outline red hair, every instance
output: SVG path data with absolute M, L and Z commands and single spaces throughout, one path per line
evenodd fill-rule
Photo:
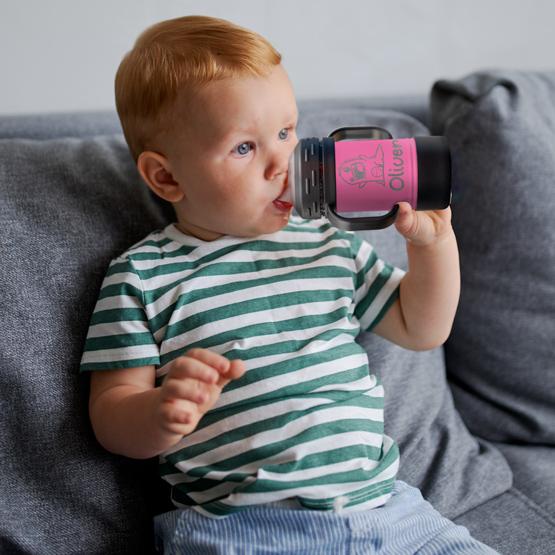
M 126 140 L 136 161 L 141 152 L 152 148 L 151 143 L 158 134 L 171 128 L 171 108 L 179 94 L 189 98 L 205 84 L 215 80 L 244 75 L 267 76 L 273 67 L 281 62 L 281 56 L 266 39 L 256 33 L 225 20 L 202 16 L 187 16 L 160 22 L 146 29 L 137 39 L 132 50 L 125 55 L 117 71 L 115 79 L 115 92 L 116 106 Z

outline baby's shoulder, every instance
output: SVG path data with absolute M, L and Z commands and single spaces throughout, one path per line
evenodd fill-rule
M 114 259 L 114 261 L 125 261 L 133 263 L 148 260 L 152 261 L 164 259 L 168 252 L 172 250 L 171 244 L 173 243 L 172 239 L 166 234 L 166 228 L 154 230 L 142 239 L 129 247 Z

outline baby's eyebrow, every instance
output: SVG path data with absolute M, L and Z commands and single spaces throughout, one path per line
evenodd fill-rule
M 235 134 L 249 133 L 254 131 L 256 128 L 256 126 L 237 126 L 239 127 L 232 128 L 226 132 L 225 136 L 231 136 Z
M 222 141 L 226 141 L 236 135 L 247 134 L 254 132 L 258 128 L 254 124 L 253 125 L 239 126 L 223 131 L 220 136 Z M 292 125 L 296 123 L 298 118 L 298 114 L 294 113 L 291 117 L 285 118 L 284 121 L 284 125 L 287 126 Z
M 229 140 L 237 135 L 246 134 L 253 132 L 256 126 L 238 126 L 236 127 L 228 128 L 219 133 L 219 137 L 222 142 Z

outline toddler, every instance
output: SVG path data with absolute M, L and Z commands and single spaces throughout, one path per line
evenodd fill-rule
M 261 36 L 223 20 L 194 16 L 161 22 L 146 30 L 123 60 L 116 75 L 116 103 L 126 139 L 143 180 L 154 193 L 174 205 L 176 222 L 152 233 L 110 263 L 91 321 L 80 371 L 92 371 L 89 412 L 96 438 L 108 451 L 134 458 L 159 457 L 161 477 L 170 484 L 174 510 L 155 517 L 158 548 L 167 553 L 494 553 L 465 530 L 439 515 L 421 496 L 418 490 L 396 480 L 399 460 L 398 445 L 383 432 L 384 391 L 379 379 L 369 371 L 366 353 L 354 340 L 361 330 L 370 330 L 408 349 L 423 350 L 440 346 L 449 335 L 459 297 L 458 252 L 448 210 L 418 213 L 402 202 L 395 226 L 407 241 L 408 273 L 386 263 L 357 235 L 332 228 L 325 220 L 307 221 L 291 215 L 292 207 L 286 200 L 288 161 L 296 144 L 297 108 L 291 84 L 275 49 Z

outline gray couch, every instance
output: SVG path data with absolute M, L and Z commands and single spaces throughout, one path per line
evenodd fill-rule
M 462 295 L 452 335 L 442 348 L 418 353 L 401 349 L 370 333 L 360 337 L 374 371 L 381 375 L 386 387 L 386 431 L 398 440 L 401 450 L 401 479 L 421 488 L 425 496 L 445 515 L 468 527 L 475 536 L 505 554 L 555 554 L 555 224 L 555 73 L 489 72 L 435 83 L 429 98 L 362 99 L 301 102 L 300 136 L 323 136 L 338 126 L 373 124 L 388 128 L 396 137 L 445 133 L 453 151 L 453 221 L 461 253 Z M 0 553 L 66 554 L 148 553 L 152 551 L 151 515 L 171 508 L 156 476 L 156 461 L 133 461 L 107 453 L 96 443 L 87 415 L 88 377 L 77 372 L 90 314 L 109 260 L 153 230 L 173 220 L 172 208 L 153 196 L 140 181 L 124 144 L 114 112 L 0 117 L 0 404 Z M 384 231 L 363 232 L 382 257 L 406 268 L 405 244 L 392 227 Z

